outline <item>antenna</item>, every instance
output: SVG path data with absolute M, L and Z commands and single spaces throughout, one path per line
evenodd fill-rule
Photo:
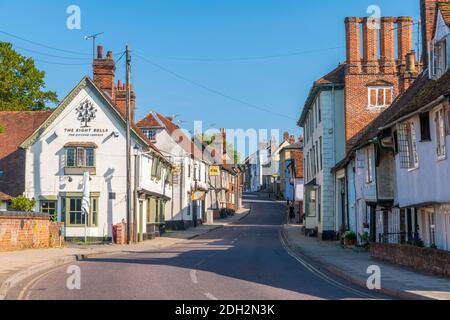
M 92 39 L 93 41 L 93 60 L 95 60 L 95 49 L 96 41 L 97 37 L 98 37 L 103 34 L 105 33 L 103 32 L 99 33 L 93 35 L 85 36 L 84 39 L 87 40 Z

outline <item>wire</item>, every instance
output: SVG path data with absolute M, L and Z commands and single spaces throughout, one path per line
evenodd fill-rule
M 38 51 L 25 48 L 18 46 L 12 43 L 11 43 L 13 47 L 14 47 L 21 50 L 46 56 L 56 58 L 70 60 L 93 60 L 90 58 L 83 58 L 67 57 L 55 55 L 50 54 Z
M 16 35 L 0 30 L 0 34 L 1 33 L 6 35 L 32 44 L 38 46 L 53 50 L 67 53 L 75 55 L 81 55 L 92 56 L 92 54 L 67 50 L 57 48 L 40 43 L 30 40 L 26 39 Z
M 271 111 L 271 110 L 261 107 L 245 101 L 238 98 L 235 98 L 231 96 L 221 92 L 215 89 L 213 89 L 195 81 L 188 78 L 168 69 L 148 59 L 137 54 L 135 56 L 148 63 L 161 70 L 174 76 L 175 77 L 201 88 L 208 92 L 213 93 L 227 99 L 247 106 L 258 110 L 285 118 L 292 120 L 296 120 L 295 119 L 287 115 Z
M 50 64 L 54 65 L 67 66 L 82 66 L 93 65 L 90 63 L 70 63 L 56 62 L 43 60 L 37 59 L 32 59 L 36 62 Z
M 335 50 L 345 48 L 345 46 L 336 46 L 338 47 L 333 47 L 322 49 L 311 50 L 294 52 L 290 53 L 269 55 L 259 56 L 254 56 L 235 58 L 222 59 L 206 58 L 184 58 L 178 57 L 156 56 L 154 55 L 151 57 L 168 60 L 183 61 L 211 62 L 225 62 L 242 61 L 263 60 L 274 59 L 293 56 L 297 56 L 319 52 Z

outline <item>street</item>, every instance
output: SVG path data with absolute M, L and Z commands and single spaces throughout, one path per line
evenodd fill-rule
M 63 300 L 70 299 L 81 300 L 102 299 L 201 300 L 291 300 L 342 299 L 385 299 L 386 297 L 354 286 L 332 276 L 316 272 L 314 268 L 298 258 L 294 258 L 284 244 L 280 235 L 281 228 L 286 220 L 286 209 L 284 204 L 276 202 L 260 195 L 253 194 L 245 196 L 244 201 L 252 206 L 251 214 L 237 223 L 167 249 L 142 253 L 126 252 L 112 256 L 104 256 L 83 261 L 76 264 L 81 269 L 81 290 L 69 290 L 66 284 L 69 276 L 66 265 L 26 280 L 9 294 L 8 299 L 28 299 L 32 300 L 49 299 Z

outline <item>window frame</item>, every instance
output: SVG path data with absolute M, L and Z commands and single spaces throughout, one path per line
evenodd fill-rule
M 65 164 L 65 168 L 96 168 L 96 149 L 94 148 L 80 147 L 69 147 L 65 148 L 65 157 L 66 155 Z M 69 165 L 69 151 L 74 151 L 74 160 L 73 165 Z M 87 153 L 88 151 L 92 151 L 92 165 L 88 165 L 88 157 Z M 82 159 L 78 157 L 82 151 Z M 82 163 L 80 166 L 80 159 Z
M 58 218 L 58 204 L 57 200 L 40 200 L 39 203 L 40 212 L 46 214 L 47 214 L 51 217 L 51 221 L 56 222 Z M 50 208 L 50 206 L 49 206 L 46 208 L 43 207 L 44 203 L 50 204 L 54 204 L 54 208 Z M 51 211 L 54 210 L 54 214 L 51 214 L 50 211 Z
M 436 146 L 436 153 L 438 161 L 444 160 L 447 158 L 446 135 L 445 119 L 445 115 L 444 108 L 442 107 L 437 109 L 434 113 L 435 117 L 435 124 Z
M 371 110 L 378 110 L 386 108 L 392 105 L 392 103 L 394 99 L 394 87 L 389 85 L 381 85 L 379 86 L 368 86 L 368 109 Z M 379 94 L 382 89 L 383 93 L 383 105 L 379 105 Z M 375 91 L 375 105 L 372 104 L 372 91 Z M 387 104 L 387 92 L 389 92 L 390 91 L 390 102 L 391 103 Z
M 73 195 L 62 197 L 63 207 L 62 213 L 64 214 L 64 221 L 66 226 L 72 228 L 84 228 L 85 226 L 83 215 L 81 210 L 82 204 L 82 194 L 76 194 L 78 195 Z M 98 226 L 99 206 L 99 202 L 100 196 L 91 194 L 90 199 L 90 211 L 88 215 L 88 220 L 87 228 L 97 228 Z M 74 211 L 81 214 L 81 224 L 72 224 L 70 219 L 71 209 L 71 200 L 80 201 L 80 211 Z
M 365 161 L 366 171 L 366 184 L 371 184 L 374 182 L 373 161 L 372 157 L 373 153 L 373 149 L 371 145 L 370 147 L 366 148 L 365 157 L 366 157 Z

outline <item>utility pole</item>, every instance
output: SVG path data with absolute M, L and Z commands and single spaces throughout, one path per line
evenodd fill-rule
M 132 194 L 131 189 L 131 105 L 130 79 L 131 75 L 131 60 L 130 51 L 127 45 L 126 47 L 126 157 L 127 165 L 126 163 L 127 179 L 127 237 L 127 243 L 130 244 L 132 243 L 131 220 Z

